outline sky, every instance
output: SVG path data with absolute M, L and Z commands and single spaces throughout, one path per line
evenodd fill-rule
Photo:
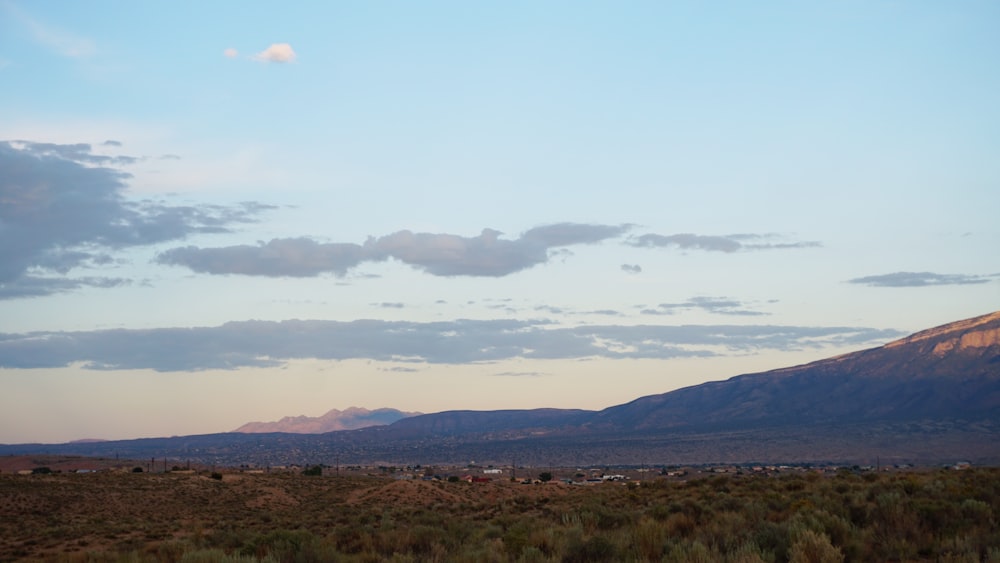
M 601 408 L 699 383 L 793 365 L 882 344 L 918 330 L 1000 310 L 1000 33 L 1000 4 L 992 1 L 694 2 L 257 2 L 0 0 L 0 444 L 220 433 L 244 424 L 355 406 L 429 412 L 459 409 Z

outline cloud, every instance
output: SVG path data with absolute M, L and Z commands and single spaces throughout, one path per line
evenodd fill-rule
M 941 274 L 929 272 L 897 272 L 887 274 L 867 276 L 851 279 L 848 283 L 880 287 L 917 287 L 951 285 L 967 285 L 987 283 L 997 276 L 983 275 L 951 274 Z
M 85 287 L 108 288 L 131 285 L 133 281 L 121 278 L 99 277 L 64 278 L 43 277 L 24 275 L 16 279 L 6 282 L 0 282 L 0 300 L 41 297 L 57 293 L 75 290 Z
M 120 249 L 179 239 L 191 234 L 228 232 L 232 224 L 253 222 L 257 214 L 271 207 L 251 202 L 233 206 L 170 206 L 161 201 L 129 200 L 124 195 L 130 175 L 108 166 L 132 163 L 135 157 L 94 155 L 87 144 L 64 145 L 18 141 L 0 141 L 0 253 L 0 299 L 47 295 L 84 287 L 111 287 L 124 284 L 124 280 L 96 277 L 64 278 L 71 270 L 82 267 L 93 268 L 113 263 L 112 252 Z
M 682 310 L 700 309 L 715 314 L 745 316 L 764 316 L 768 313 L 745 308 L 746 304 L 739 301 L 722 297 L 694 297 L 684 302 L 678 303 L 663 303 L 654 308 L 643 308 L 640 314 L 649 315 L 670 315 Z
M 233 48 L 227 48 L 223 51 L 223 55 L 228 58 L 236 58 L 239 54 L 237 49 Z
M 814 241 L 788 242 L 781 242 L 781 236 L 776 234 L 736 234 L 720 236 L 712 235 L 700 235 L 689 233 L 665 235 L 651 233 L 631 238 L 627 243 L 632 246 L 649 248 L 664 247 L 675 247 L 684 250 L 699 250 L 729 253 L 741 251 L 777 249 L 805 248 L 820 247 L 821 243 Z
M 289 63 L 294 62 L 297 56 L 291 46 L 287 43 L 276 43 L 271 45 L 263 51 L 254 55 L 253 59 L 262 62 L 285 63 Z
M 198 273 L 301 277 L 311 277 L 326 272 L 331 272 L 341 276 L 364 259 L 364 251 L 360 245 L 345 243 L 322 244 L 306 238 L 276 239 L 257 245 L 242 245 L 220 248 L 201 248 L 189 246 L 167 250 L 156 257 L 156 262 L 167 265 L 182 265 Z
M 662 325 L 557 327 L 541 320 L 460 320 L 425 322 L 362 320 L 347 322 L 315 320 L 257 321 L 232 322 L 214 327 L 99 330 L 76 332 L 38 332 L 22 334 L 0 334 L 0 368 L 54 368 L 78 364 L 94 370 L 149 369 L 162 372 L 280 366 L 294 359 L 344 360 L 351 359 L 442 364 L 486 363 L 518 358 L 541 359 L 629 358 L 640 359 L 660 359 L 754 353 L 763 350 L 795 350 L 874 343 L 902 335 L 898 331 L 856 327 L 814 327 L 759 325 L 705 325 L 667 326 Z
M 142 158 L 124 155 L 112 156 L 93 154 L 91 145 L 86 143 L 67 144 L 45 143 L 18 140 L 9 142 L 13 146 L 40 157 L 48 156 L 71 161 L 82 164 L 100 166 L 115 166 L 135 164 Z M 120 146 L 121 144 L 116 141 L 104 141 L 103 146 Z
M 621 264 L 621 270 L 631 274 L 637 274 L 642 272 L 641 266 L 636 264 Z
M 180 247 L 163 252 L 156 259 L 160 264 L 183 266 L 202 273 L 302 277 L 331 273 L 340 276 L 364 262 L 375 262 L 394 259 L 435 276 L 467 276 L 502 277 L 547 262 L 552 248 L 578 244 L 591 244 L 622 235 L 630 227 L 626 225 L 615 226 L 567 223 L 560 223 L 531 229 L 516 239 L 503 239 L 499 231 L 485 229 L 476 237 L 437 233 L 416 233 L 406 230 L 375 238 L 370 238 L 362 244 L 348 243 L 321 243 L 308 238 L 276 239 L 253 246 L 244 245 L 216 248 Z

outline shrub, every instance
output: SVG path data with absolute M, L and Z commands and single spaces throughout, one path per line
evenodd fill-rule
M 844 556 L 840 549 L 832 545 L 828 537 L 809 530 L 805 530 L 800 533 L 799 537 L 792 545 L 789 551 L 789 563 L 840 563 L 844 561 Z
M 577 563 L 596 562 L 613 561 L 618 559 L 618 548 L 609 540 L 602 536 L 598 535 L 592 537 L 585 542 L 580 543 L 576 542 L 570 544 L 565 555 L 562 560 L 565 563 Z

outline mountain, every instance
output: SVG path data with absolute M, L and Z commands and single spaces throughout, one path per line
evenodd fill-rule
M 342 411 L 333 409 L 318 417 L 299 416 L 291 417 L 286 417 L 274 422 L 250 422 L 239 427 L 233 432 L 244 433 L 265 433 L 276 432 L 316 434 L 344 430 L 352 430 L 366 427 L 391 424 L 405 418 L 423 414 L 418 412 L 405 412 L 389 408 L 383 408 L 372 410 L 356 407 L 351 407 Z
M 761 373 L 737 376 L 725 381 L 711 382 L 658 395 L 643 397 L 598 413 L 591 422 L 594 427 L 609 430 L 675 430 L 687 428 L 714 429 L 813 425 L 868 422 L 896 422 L 910 420 L 981 418 L 1000 421 L 1000 312 L 990 314 L 929 329 L 879 347 L 798 366 Z
M 569 466 L 631 464 L 734 463 L 752 462 L 929 463 L 968 461 L 978 464 L 1000 465 L 1000 311 L 919 332 L 882 346 L 797 366 L 735 377 L 641 398 L 599 411 L 556 409 L 440 412 L 399 419 L 391 424 L 317 434 L 268 433 L 262 434 L 233 433 L 81 444 L 0 446 L 0 456 L 41 453 L 101 456 L 120 455 L 140 459 L 166 457 L 203 463 L 276 465 L 322 463 L 365 464 L 419 464 L 480 463 Z

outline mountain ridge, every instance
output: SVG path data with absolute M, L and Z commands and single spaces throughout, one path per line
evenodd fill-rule
M 279 432 L 319 434 L 334 431 L 351 430 L 374 426 L 391 424 L 405 418 L 424 414 L 417 412 L 406 412 L 391 408 L 382 408 L 371 410 L 364 408 L 352 406 L 344 410 L 333 409 L 322 415 L 316 417 L 302 416 L 287 416 L 273 422 L 249 422 L 232 431 L 239 433 L 262 433 Z

